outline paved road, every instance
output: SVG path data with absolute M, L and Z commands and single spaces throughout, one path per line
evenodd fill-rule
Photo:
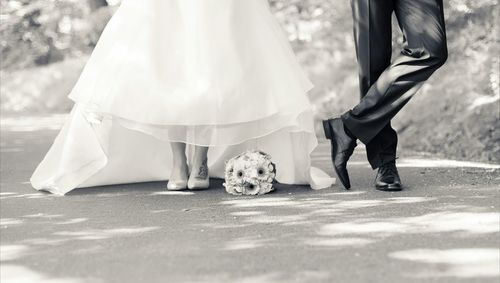
M 211 190 L 171 194 L 164 192 L 165 183 L 150 183 L 76 190 L 64 198 L 33 191 L 27 182 L 31 173 L 48 148 L 56 133 L 55 118 L 31 123 L 15 119 L 5 120 L 2 126 L 0 255 L 2 283 L 13 282 L 498 282 L 500 270 L 500 213 L 500 170 L 484 164 L 470 164 L 441 160 L 430 160 L 402 152 L 401 173 L 408 188 L 404 192 L 386 193 L 375 191 L 371 186 L 374 174 L 364 161 L 362 150 L 358 151 L 351 167 L 354 190 L 347 192 L 337 187 L 320 191 L 298 186 L 279 186 L 277 192 L 263 197 L 234 197 L 224 193 L 220 181 L 214 179 Z M 331 171 L 325 144 L 314 155 L 315 164 Z

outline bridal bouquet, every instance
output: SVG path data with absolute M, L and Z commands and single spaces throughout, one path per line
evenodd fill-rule
M 225 168 L 225 181 L 224 186 L 227 192 L 234 195 L 259 195 L 266 194 L 274 190 L 273 184 L 276 174 L 276 169 L 275 165 L 271 160 L 271 156 L 261 151 L 255 150 L 251 150 L 243 153 L 227 161 Z

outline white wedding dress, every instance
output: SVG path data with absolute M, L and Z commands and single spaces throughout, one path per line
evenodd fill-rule
M 312 86 L 297 62 L 286 38 L 270 11 L 267 0 L 124 0 L 105 30 L 79 80 L 70 95 L 75 104 L 70 116 L 48 153 L 30 179 L 34 188 L 62 195 L 76 188 L 115 184 L 166 180 L 170 174 L 171 158 L 170 141 L 182 142 L 192 145 L 210 146 L 209 155 L 210 176 L 223 177 L 225 161 L 247 149 L 260 149 L 270 154 L 277 165 L 277 181 L 287 184 L 309 184 L 316 189 L 332 186 L 333 179 L 320 170 L 311 167 L 310 154 L 317 145 L 311 107 L 307 94 Z

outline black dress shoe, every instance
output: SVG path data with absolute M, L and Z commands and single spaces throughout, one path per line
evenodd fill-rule
M 375 182 L 375 186 L 377 190 L 386 191 L 402 191 L 402 186 L 400 178 L 395 162 L 391 162 L 383 165 L 379 168 Z
M 337 118 L 323 121 L 323 125 L 326 137 L 331 141 L 331 148 L 332 146 L 331 156 L 335 171 L 337 175 L 343 186 L 348 190 L 351 186 L 350 181 L 347 169 L 347 163 L 349 159 L 352 155 L 357 144 L 355 139 L 350 136 L 346 131 L 343 123 L 341 119 Z

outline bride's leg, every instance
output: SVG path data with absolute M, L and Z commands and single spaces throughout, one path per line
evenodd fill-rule
M 189 177 L 188 188 L 191 189 L 205 189 L 209 187 L 209 181 L 208 164 L 207 166 L 208 158 L 208 153 L 209 147 L 195 146 L 194 156 L 191 168 L 191 173 Z
M 187 160 L 186 155 L 186 144 L 175 142 L 170 143 L 172 151 L 173 161 L 173 165 L 171 173 L 167 187 L 168 190 L 183 190 L 187 188 L 188 172 Z

